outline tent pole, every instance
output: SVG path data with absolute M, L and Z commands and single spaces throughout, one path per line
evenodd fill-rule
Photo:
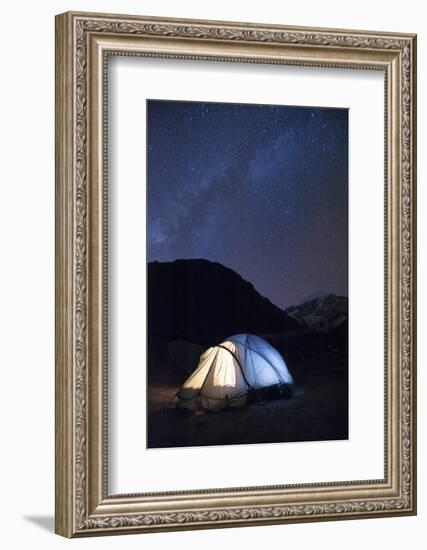
M 242 374 L 242 376 L 244 380 L 248 387 L 249 388 L 253 390 L 259 402 L 263 401 L 262 400 L 259 395 L 257 391 L 248 381 L 245 376 L 243 368 L 236 354 L 221 344 L 220 343 L 217 347 L 221 348 L 227 351 L 231 354 L 238 364 Z

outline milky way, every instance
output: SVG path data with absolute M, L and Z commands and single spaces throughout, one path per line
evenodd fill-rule
M 313 295 L 329 292 L 347 296 L 348 259 L 348 111 L 344 109 L 166 101 L 149 100 L 147 104 L 148 261 L 171 261 L 181 258 L 204 258 L 230 267 L 255 286 L 258 291 L 280 307 L 287 307 Z

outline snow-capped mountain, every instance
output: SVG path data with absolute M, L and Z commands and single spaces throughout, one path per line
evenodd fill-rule
M 308 301 L 296 306 L 292 306 L 286 309 L 286 313 L 298 321 L 308 330 L 318 332 L 326 332 L 340 325 L 348 319 L 348 298 L 343 296 L 339 296 L 332 294 L 328 294 Z

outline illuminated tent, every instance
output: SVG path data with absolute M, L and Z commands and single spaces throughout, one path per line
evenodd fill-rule
M 257 398 L 265 388 L 277 390 L 278 394 L 283 393 L 288 384 L 292 384 L 293 380 L 280 353 L 260 337 L 249 334 L 241 334 L 230 337 L 220 344 L 208 349 L 202 354 L 197 368 L 177 392 L 178 406 L 189 409 L 194 409 L 201 407 L 207 410 L 218 410 L 228 407 L 238 407 L 247 403 L 249 397 L 253 395 Z

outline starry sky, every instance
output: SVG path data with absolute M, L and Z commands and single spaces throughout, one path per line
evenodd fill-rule
M 253 284 L 260 293 L 282 308 L 297 304 L 311 297 L 327 293 L 347 295 L 348 289 L 348 111 L 344 109 L 241 104 L 147 100 L 147 216 L 148 232 L 147 261 L 170 261 L 186 258 L 202 258 L 218 262 L 234 270 Z

